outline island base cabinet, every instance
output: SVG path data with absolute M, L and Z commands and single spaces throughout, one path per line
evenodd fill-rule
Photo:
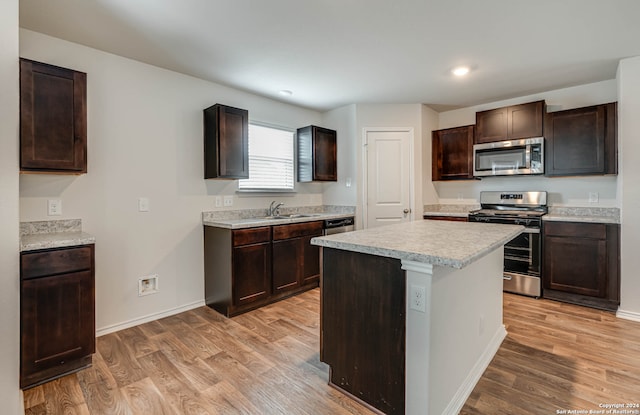
M 399 260 L 365 254 L 323 248 L 321 323 L 321 360 L 330 366 L 330 383 L 386 414 L 405 414 L 405 299 L 406 279 Z

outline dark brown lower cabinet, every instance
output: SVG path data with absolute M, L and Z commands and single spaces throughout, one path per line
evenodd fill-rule
M 619 304 L 620 225 L 614 224 L 567 222 L 557 222 L 545 221 L 543 227 L 543 247 L 544 252 L 543 263 L 543 297 L 602 309 L 616 311 Z
M 423 219 L 428 220 L 436 220 L 453 221 L 457 221 L 468 222 L 468 217 L 464 216 L 465 217 L 451 216 L 431 216 L 425 215 L 424 214 Z
M 239 306 L 267 298 L 270 293 L 269 287 L 271 256 L 270 241 L 244 246 L 234 247 L 232 251 L 233 271 L 233 295 L 234 305 Z
M 310 241 L 313 237 L 322 235 L 322 222 L 316 221 L 303 223 L 273 226 L 273 287 L 274 293 L 288 291 L 309 284 L 317 284 L 319 280 L 319 247 L 311 245 Z
M 406 304 L 405 299 L 406 277 L 401 267 L 400 260 L 354 252 L 323 248 L 322 294 L 321 299 L 321 360 L 330 366 L 330 383 L 386 414 L 405 414 L 405 331 Z
M 94 245 L 87 245 L 75 247 L 35 251 L 21 253 L 21 357 L 20 386 L 24 389 L 35 386 L 90 365 L 95 348 Z
M 227 316 L 234 316 L 309 289 L 317 287 L 319 283 L 319 247 L 310 245 L 310 238 L 322 235 L 322 221 L 311 222 L 233 230 L 208 226 L 204 226 L 205 242 L 205 301 L 208 306 Z

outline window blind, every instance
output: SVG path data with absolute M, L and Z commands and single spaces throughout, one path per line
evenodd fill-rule
M 294 132 L 261 125 L 249 124 L 249 179 L 239 180 L 239 189 L 250 190 L 294 190 Z

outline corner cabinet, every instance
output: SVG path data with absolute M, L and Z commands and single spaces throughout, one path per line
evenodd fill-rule
M 550 176 L 591 175 L 617 174 L 617 103 L 610 103 L 594 106 L 555 112 L 546 114 L 545 121 L 545 175 Z
M 543 136 L 543 118 L 546 111 L 545 101 L 538 101 L 529 103 L 499 108 L 476 113 L 476 121 L 475 142 L 476 144 Z
M 546 221 L 543 224 L 543 297 L 613 311 L 617 310 L 620 298 L 620 225 L 614 224 Z
M 319 286 L 319 247 L 310 244 L 311 238 L 322 235 L 322 221 L 308 222 L 233 230 L 208 226 L 204 226 L 205 270 L 205 301 L 208 306 L 229 317 L 248 311 L 315 287 Z
M 87 136 L 86 73 L 20 58 L 20 172 L 58 173 L 63 174 L 81 174 L 87 172 Z
M 72 247 L 42 250 L 21 253 L 21 298 L 20 303 L 21 337 L 20 388 L 25 389 L 81 369 L 91 364 L 92 355 L 95 351 L 94 245 L 84 245 Z
M 204 179 L 249 179 L 248 144 L 248 111 L 220 104 L 216 104 L 204 110 Z
M 297 182 L 326 181 L 337 181 L 337 134 L 335 130 L 314 126 L 308 126 L 297 130 L 297 156 L 298 161 L 297 178 Z
M 432 134 L 432 181 L 473 179 L 473 153 L 474 125 L 459 127 L 433 131 Z

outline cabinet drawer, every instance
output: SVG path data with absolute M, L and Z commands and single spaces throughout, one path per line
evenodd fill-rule
M 313 221 L 315 222 L 310 222 L 273 226 L 273 241 L 279 240 L 311 235 L 319 235 L 322 233 L 323 221 Z
M 556 236 L 577 237 L 599 239 L 606 239 L 606 224 L 590 223 L 566 222 L 545 222 L 544 227 L 544 236 Z
M 93 261 L 93 251 L 92 246 L 83 246 L 72 248 L 65 248 L 21 254 L 21 279 L 27 279 L 91 269 Z
M 267 227 L 252 228 L 233 231 L 233 245 L 234 247 L 243 245 L 247 245 L 265 242 L 269 242 L 271 239 L 271 228 L 267 226 Z

